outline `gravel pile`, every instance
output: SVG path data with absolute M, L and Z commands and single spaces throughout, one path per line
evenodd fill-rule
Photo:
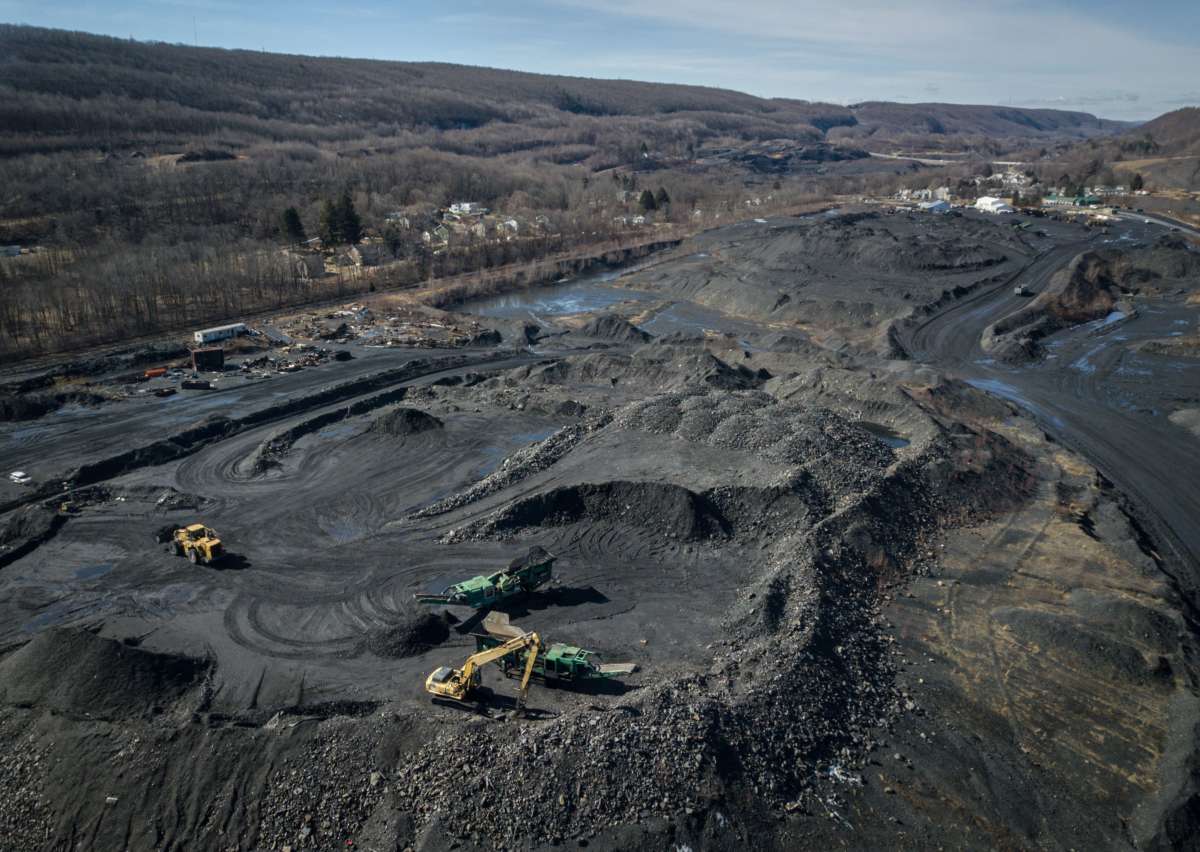
M 392 437 L 400 438 L 431 431 L 438 431 L 444 429 L 444 423 L 440 419 L 421 410 L 407 407 L 397 407 L 376 419 L 370 427 L 372 431 Z
M 427 612 L 422 613 L 408 613 L 406 618 L 399 623 L 388 627 L 370 632 L 363 643 L 362 648 L 379 657 L 393 659 L 415 656 L 426 652 L 445 641 L 450 636 L 450 625 L 445 616 Z
M 67 716 L 82 718 L 120 719 L 146 717 L 173 703 L 200 683 L 207 668 L 205 661 L 143 651 L 109 639 L 98 637 L 84 630 L 50 630 L 37 635 L 33 640 L 0 662 L 0 703 L 48 708 Z
M 27 850 L 44 848 L 51 831 L 52 815 L 43 791 L 43 784 L 48 768 L 45 755 L 17 718 L 0 716 L 0 742 L 10 746 L 0 749 L 0 849 Z
M 635 326 L 624 318 L 611 314 L 601 314 L 590 321 L 579 329 L 579 333 L 584 336 L 621 342 L 640 343 L 650 342 L 653 336 Z
M 816 477 L 829 493 L 836 496 L 864 488 L 894 461 L 894 452 L 863 429 L 829 410 L 782 402 L 765 392 L 716 393 L 697 390 L 659 395 L 627 406 L 614 415 L 613 427 L 669 435 L 692 442 L 745 452 L 805 470 Z
M 607 425 L 612 416 L 605 413 L 594 416 L 585 422 L 564 427 L 542 441 L 531 444 L 507 457 L 498 469 L 467 489 L 437 502 L 412 514 L 412 518 L 423 518 L 445 513 L 480 500 L 553 465 L 588 435 Z
M 324 722 L 321 731 L 300 755 L 293 753 L 283 758 L 268 777 L 258 810 L 263 815 L 256 842 L 240 848 L 309 850 L 359 848 L 354 842 L 377 805 L 389 791 L 383 775 L 375 769 L 375 750 L 379 740 L 379 734 L 346 718 Z

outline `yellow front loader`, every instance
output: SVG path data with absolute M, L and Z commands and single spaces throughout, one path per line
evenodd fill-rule
M 175 530 L 173 534 L 173 543 L 176 554 L 187 557 L 193 564 L 200 563 L 210 565 L 219 560 L 224 554 L 224 547 L 216 532 L 202 524 L 196 523 Z
M 488 663 L 497 661 L 514 652 L 528 650 L 527 660 L 518 691 L 517 710 L 523 709 L 534 665 L 541 648 L 541 640 L 536 632 L 520 633 L 497 646 L 471 655 L 460 670 L 445 666 L 439 668 L 428 676 L 425 685 L 426 690 L 434 696 L 465 702 L 473 691 L 479 686 L 481 668 Z

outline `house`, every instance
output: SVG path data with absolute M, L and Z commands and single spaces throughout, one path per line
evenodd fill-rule
M 976 200 L 975 209 L 984 212 L 995 214 L 1013 213 L 1014 209 L 1011 205 L 999 198 L 988 196 L 982 196 Z
M 920 209 L 927 212 L 943 214 L 950 212 L 951 207 L 948 201 L 941 199 L 923 202 L 919 204 Z
M 422 233 L 423 242 L 427 244 L 443 244 L 449 241 L 451 230 L 444 224 L 440 224 L 429 230 L 427 230 Z
M 281 253 L 296 279 L 306 281 L 321 277 L 325 272 L 324 257 L 317 251 L 298 251 L 284 248 Z
M 453 215 L 458 217 L 471 216 L 480 216 L 485 214 L 489 211 L 480 204 L 473 202 L 456 202 L 451 204 L 449 212 Z
M 390 253 L 386 245 L 379 243 L 361 243 L 350 247 L 341 256 L 339 265 L 359 267 L 375 266 L 390 259 Z
M 395 211 L 387 214 L 385 218 L 386 222 L 397 225 L 402 228 L 411 228 L 411 222 L 409 217 L 400 211 Z
M 501 229 L 511 234 L 518 234 L 520 227 L 519 222 L 513 218 L 509 218 L 502 221 L 500 224 Z
M 19 245 L 10 245 L 6 246 L 0 246 L 0 256 L 9 257 L 15 257 L 20 255 L 21 249 Z
M 638 215 L 632 219 L 632 224 L 636 226 L 641 225 L 645 225 L 647 222 L 646 216 L 642 215 Z
M 951 189 L 947 186 L 943 186 L 933 189 L 933 200 L 939 200 L 949 202 L 951 198 Z

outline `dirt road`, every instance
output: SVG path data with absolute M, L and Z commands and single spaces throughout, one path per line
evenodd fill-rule
M 985 328 L 1026 305 L 1028 298 L 1014 294 L 1014 285 L 1023 284 L 1036 294 L 1046 287 L 1049 277 L 1080 251 L 1103 244 L 1101 236 L 1062 244 L 1040 256 L 1014 278 L 956 303 L 911 328 L 906 343 L 917 360 L 957 373 L 979 387 L 1021 405 L 1055 438 L 1081 452 L 1135 502 L 1138 512 L 1169 552 L 1163 554 L 1163 569 L 1176 578 L 1194 611 L 1200 602 L 1200 495 L 1193 483 L 1200 481 L 1200 456 L 1186 431 L 1163 416 L 1181 399 L 1195 398 L 1200 389 L 1200 370 L 1194 362 L 1138 353 L 1137 345 L 1195 326 L 1200 310 L 1189 304 L 1146 305 L 1134 317 L 1115 323 L 1093 323 L 1054 335 L 1048 342 L 1052 356 L 1031 366 L 1011 367 L 999 364 L 985 354 L 979 343 Z M 1135 239 L 1153 237 L 1162 228 L 1127 222 L 1123 232 Z

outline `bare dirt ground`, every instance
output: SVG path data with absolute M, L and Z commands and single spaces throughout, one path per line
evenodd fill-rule
M 1149 344 L 1195 328 L 1194 278 L 1122 289 L 1130 313 L 1044 334 L 1040 360 L 1001 364 L 982 350 L 985 328 L 1028 304 L 1013 282 L 1040 290 L 1085 249 L 1117 252 L 1157 239 L 1152 225 L 1106 234 L 1045 220 L 1041 236 L 983 216 L 937 218 L 899 215 L 771 219 L 709 231 L 618 281 L 607 275 L 465 306 L 473 316 L 431 313 L 432 321 L 494 330 L 447 347 L 384 346 L 358 309 L 322 322 L 348 325 L 330 356 L 294 373 L 232 367 L 211 390 L 157 397 L 97 370 L 82 389 L 99 394 L 0 424 L 5 470 L 24 469 L 34 482 L 0 486 L 0 848 L 408 849 L 495 848 L 1182 848 L 1195 828 L 1197 549 L 1188 481 L 1200 452 L 1176 412 L 1196 408 L 1195 363 Z M 471 654 L 480 617 L 465 608 L 419 607 L 412 595 L 495 569 L 537 544 L 558 556 L 554 583 L 505 607 L 515 625 L 640 666 L 635 674 L 584 689 L 532 688 L 527 715 L 514 717 L 514 684 L 489 666 L 477 707 L 437 705 L 422 689 L 427 673 Z M 218 567 L 193 566 L 154 542 L 161 528 L 198 519 L 219 531 L 233 555 Z

